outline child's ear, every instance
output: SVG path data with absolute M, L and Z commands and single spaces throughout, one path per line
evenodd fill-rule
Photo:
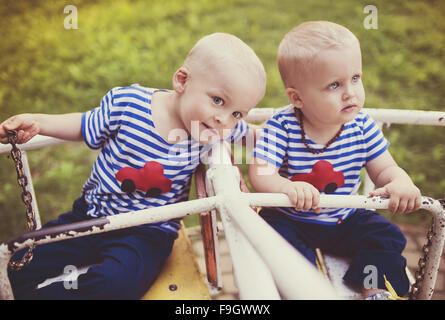
M 173 85 L 173 89 L 178 93 L 180 93 L 184 92 L 187 82 L 189 78 L 189 72 L 187 68 L 183 67 L 181 67 L 174 73 L 172 81 Z
M 303 102 L 299 93 L 297 90 L 297 89 L 289 87 L 290 88 L 286 88 L 286 93 L 290 102 L 296 107 L 300 109 L 303 107 Z

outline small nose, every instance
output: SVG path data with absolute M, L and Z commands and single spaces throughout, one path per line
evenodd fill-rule
M 354 96 L 355 94 L 355 92 L 352 86 L 353 85 L 346 85 L 345 87 L 345 91 L 343 92 L 342 99 L 345 100 L 346 100 Z
M 230 115 L 229 115 L 225 113 L 219 113 L 215 115 L 215 120 L 217 124 L 223 126 L 221 127 L 226 127 L 228 124 L 229 123 Z

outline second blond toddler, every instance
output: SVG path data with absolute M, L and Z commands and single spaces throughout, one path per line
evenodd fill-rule
M 253 187 L 259 192 L 278 192 L 287 194 L 295 208 L 264 208 L 260 215 L 310 261 L 315 265 L 315 248 L 320 248 L 326 252 L 352 257 L 352 262 L 344 277 L 345 281 L 362 289 L 364 298 L 375 299 L 387 299 L 389 294 L 385 289 L 385 275 L 400 296 L 407 293 L 409 283 L 405 273 L 406 261 L 401 254 L 407 242 L 399 228 L 374 211 L 348 208 L 336 209 L 318 208 L 320 194 L 335 194 L 342 195 L 357 194 L 360 186 L 360 171 L 364 167 L 378 188 L 370 194 L 390 197 L 390 211 L 402 213 L 419 209 L 421 198 L 419 190 L 404 171 L 396 164 L 388 150 L 389 144 L 376 124 L 367 114 L 361 111 L 365 100 L 365 94 L 362 82 L 362 61 L 359 41 L 347 28 L 327 21 L 315 21 L 304 23 L 290 31 L 281 42 L 278 53 L 278 65 L 290 104 L 273 116 L 267 123 L 254 151 L 254 162 L 249 169 L 249 176 Z M 378 285 L 370 288 L 364 282 L 366 276 L 365 269 L 368 265 L 375 266 L 378 271 Z

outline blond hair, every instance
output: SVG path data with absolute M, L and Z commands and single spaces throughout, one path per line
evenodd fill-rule
M 352 32 L 346 28 L 338 24 L 326 21 L 311 21 L 300 24 L 285 35 L 280 44 L 278 50 L 278 67 L 283 82 L 286 88 L 295 86 L 298 80 L 305 76 L 307 71 L 309 71 L 311 63 L 314 57 L 322 50 L 354 44 L 359 44 L 358 40 Z
M 253 76 L 254 78 L 258 80 L 259 86 L 265 90 L 266 82 L 266 75 L 264 67 L 261 61 L 252 49 L 240 39 L 233 35 L 225 33 L 214 33 L 201 38 L 190 51 L 182 65 L 192 70 L 198 69 L 204 71 L 211 67 L 215 67 L 224 68 L 226 63 L 231 63 L 236 65 Z

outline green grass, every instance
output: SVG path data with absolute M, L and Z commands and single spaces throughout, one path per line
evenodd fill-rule
M 19 0 L 4 2 L 0 10 L 2 37 L 0 49 L 0 122 L 14 114 L 28 112 L 61 113 L 87 110 L 97 105 L 102 97 L 110 88 L 135 83 L 160 88 L 171 88 L 171 75 L 181 64 L 189 49 L 202 36 L 217 31 L 233 33 L 249 44 L 263 61 L 268 75 L 266 95 L 258 107 L 279 107 L 287 103 L 276 65 L 277 46 L 285 33 L 303 21 L 320 19 L 333 21 L 344 25 L 357 35 L 361 43 L 364 64 L 363 77 L 366 93 L 366 107 L 438 110 L 443 110 L 445 79 L 443 54 L 445 47 L 445 3 L 441 1 L 373 1 L 378 9 L 378 30 L 368 30 L 363 27 L 365 1 L 347 0 L 328 1 L 260 0 L 174 0 L 70 1 Z M 95 155 L 82 144 L 74 144 L 29 153 L 41 215 L 44 222 L 70 209 L 74 199 L 79 196 L 82 185 L 88 177 Z M 424 194 L 437 198 L 444 197 L 445 179 L 444 128 L 399 126 L 384 131 L 391 143 L 390 151 L 401 166 L 409 172 Z M 11 160 L 1 157 L 0 162 L 0 236 L 3 240 L 25 230 L 23 209 L 20 202 Z M 78 7 L 78 30 L 65 30 L 63 7 L 70 4 Z M 426 218 L 407 217 L 403 222 L 424 223 Z M 243 165 L 242 169 L 245 174 L 247 165 Z

